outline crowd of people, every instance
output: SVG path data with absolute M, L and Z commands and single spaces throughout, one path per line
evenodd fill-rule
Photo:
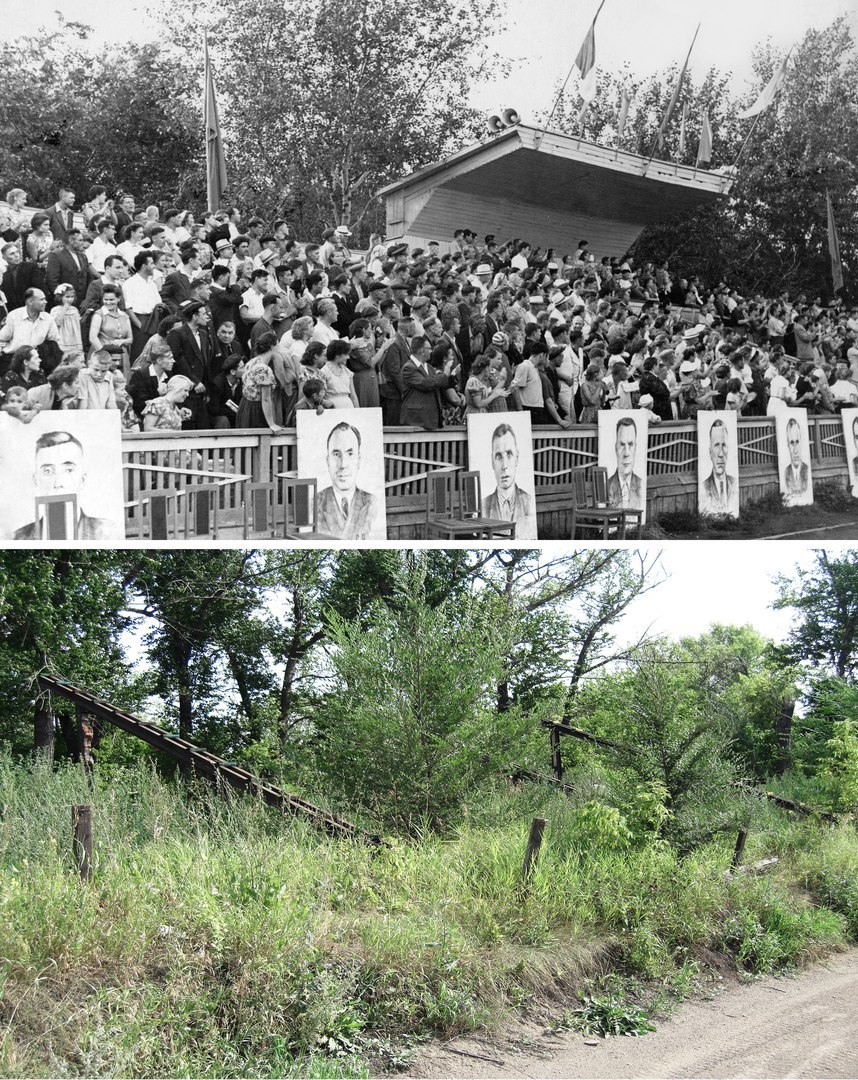
M 139 209 L 131 193 L 113 197 L 97 184 L 77 211 L 78 193 L 63 187 L 50 210 L 27 212 L 27 192 L 13 188 L 0 212 L 0 409 L 26 422 L 43 409 L 119 409 L 124 430 L 158 431 L 257 428 L 278 432 L 295 424 L 296 411 L 381 406 L 385 426 L 414 425 L 430 430 L 463 423 L 466 414 L 526 409 L 535 423 L 565 428 L 594 422 L 600 409 L 646 409 L 652 420 L 693 419 L 702 408 L 759 417 L 791 405 L 822 415 L 858 405 L 858 309 L 805 296 L 743 297 L 727 281 L 713 285 L 675 274 L 667 262 L 636 267 L 629 260 L 592 254 L 585 239 L 568 255 L 537 249 L 524 238 L 502 241 L 459 228 L 449 242 L 416 247 L 374 236 L 365 255 L 351 252 L 349 226 L 329 227 L 317 242 L 298 243 L 287 219 L 265 221 L 232 208 L 204 214 L 201 221 L 176 207 Z

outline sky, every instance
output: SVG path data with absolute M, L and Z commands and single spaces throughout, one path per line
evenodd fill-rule
M 840 13 L 847 13 L 858 36 L 858 7 L 853 0 L 605 0 L 596 27 L 596 65 L 621 67 L 627 61 L 636 76 L 645 77 L 684 59 L 699 22 L 701 28 L 689 63 L 692 76 L 699 80 L 711 66 L 734 73 L 736 93 L 754 96 L 749 85 L 753 48 L 770 37 L 774 46 L 785 51 L 811 28 L 823 28 Z M 475 86 L 470 104 L 491 114 L 508 107 L 516 108 L 524 122 L 534 121 L 537 114 L 551 109 L 556 86 L 565 79 L 601 0 L 507 0 L 507 18 L 493 45 L 512 63 L 508 78 Z M 83 22 L 94 27 L 97 42 L 151 41 L 160 35 L 147 13 L 147 0 L 31 0 L 26 4 L 6 3 L 3 18 L 5 34 L 12 39 L 42 25 L 55 25 L 57 9 L 69 21 Z

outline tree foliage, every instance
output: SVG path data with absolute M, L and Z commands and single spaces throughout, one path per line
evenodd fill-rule
M 205 195 L 204 152 L 194 71 L 186 58 L 169 54 L 162 45 L 126 43 L 120 50 L 94 45 L 91 28 L 81 24 L 61 22 L 59 28 L 0 43 L 0 167 L 8 187 L 14 185 L 27 190 L 31 205 L 50 206 L 55 202 L 60 183 L 73 187 L 82 203 L 90 186 L 101 182 L 112 192 L 124 190 L 153 202 L 193 206 Z
M 730 197 L 694 213 L 647 227 L 631 250 L 638 263 L 668 258 L 686 275 L 698 274 L 712 286 L 726 279 L 745 292 L 774 296 L 785 290 L 830 295 L 832 287 L 827 244 L 826 190 L 831 191 L 847 281 L 858 264 L 858 55 L 846 15 L 821 30 L 809 29 L 790 57 L 785 81 L 774 104 L 757 120 L 739 120 L 737 113 L 752 103 L 784 59 L 768 41 L 758 46 L 753 57 L 753 90 L 739 97 L 731 92 L 732 76 L 712 68 L 699 84 L 686 75 L 676 110 L 668 126 L 663 150 L 657 148 L 654 139 L 679 73 L 677 65 L 648 79 L 636 79 L 627 68 L 619 72 L 599 72 L 597 97 L 579 124 L 580 100 L 566 97 L 555 116 L 559 128 L 609 146 L 666 159 L 691 166 L 696 163 L 703 109 L 708 109 L 713 129 L 713 170 L 740 162 Z M 624 88 L 632 99 L 624 135 L 618 143 L 620 102 Z M 690 107 L 684 155 L 678 150 L 682 105 Z
M 170 0 L 162 8 L 165 23 L 175 30 L 179 45 L 199 56 L 201 24 L 207 23 L 225 141 L 231 197 L 270 216 L 288 212 L 300 236 L 317 236 L 322 228 L 342 223 L 383 228 L 383 215 L 374 195 L 381 186 L 462 146 L 478 129 L 478 115 L 465 104 L 471 84 L 489 71 L 491 59 L 486 45 L 501 15 L 498 0 L 466 0 L 390 3 L 380 0 Z

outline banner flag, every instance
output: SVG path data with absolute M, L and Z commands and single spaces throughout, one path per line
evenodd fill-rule
M 828 222 L 828 240 L 834 292 L 836 293 L 843 288 L 844 284 L 839 238 L 835 221 L 830 191 L 826 190 Z
M 222 203 L 223 191 L 227 185 L 226 167 L 218 115 L 214 85 L 206 35 L 204 42 L 205 64 L 204 118 L 206 146 L 207 200 L 209 211 L 217 211 Z
M 790 54 L 789 52 L 756 101 L 749 109 L 737 114 L 739 119 L 746 119 L 758 115 L 767 109 L 772 103 L 785 79 L 787 62 Z

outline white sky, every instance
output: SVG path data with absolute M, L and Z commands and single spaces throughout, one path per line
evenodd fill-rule
M 858 35 L 858 6 L 854 0 L 606 0 L 596 27 L 596 60 L 599 67 L 618 66 L 627 61 L 636 75 L 644 77 L 684 59 L 698 22 L 701 26 L 690 64 L 692 75 L 699 79 L 712 66 L 734 73 L 736 93 L 748 93 L 752 50 L 769 36 L 775 46 L 785 49 L 802 38 L 808 28 L 824 28 L 840 13 L 849 13 L 854 32 Z M 514 106 L 525 122 L 534 120 L 538 111 L 551 109 L 555 84 L 565 80 L 600 0 L 508 0 L 506 27 L 495 40 L 496 49 L 513 62 L 508 79 L 476 87 L 471 103 L 489 113 Z M 30 0 L 25 4 L 6 3 L 3 15 L 4 31 L 10 39 L 31 31 L 37 26 L 54 24 L 57 9 L 69 21 L 83 22 L 95 28 L 97 41 L 154 40 L 159 34 L 146 13 L 146 0 Z

